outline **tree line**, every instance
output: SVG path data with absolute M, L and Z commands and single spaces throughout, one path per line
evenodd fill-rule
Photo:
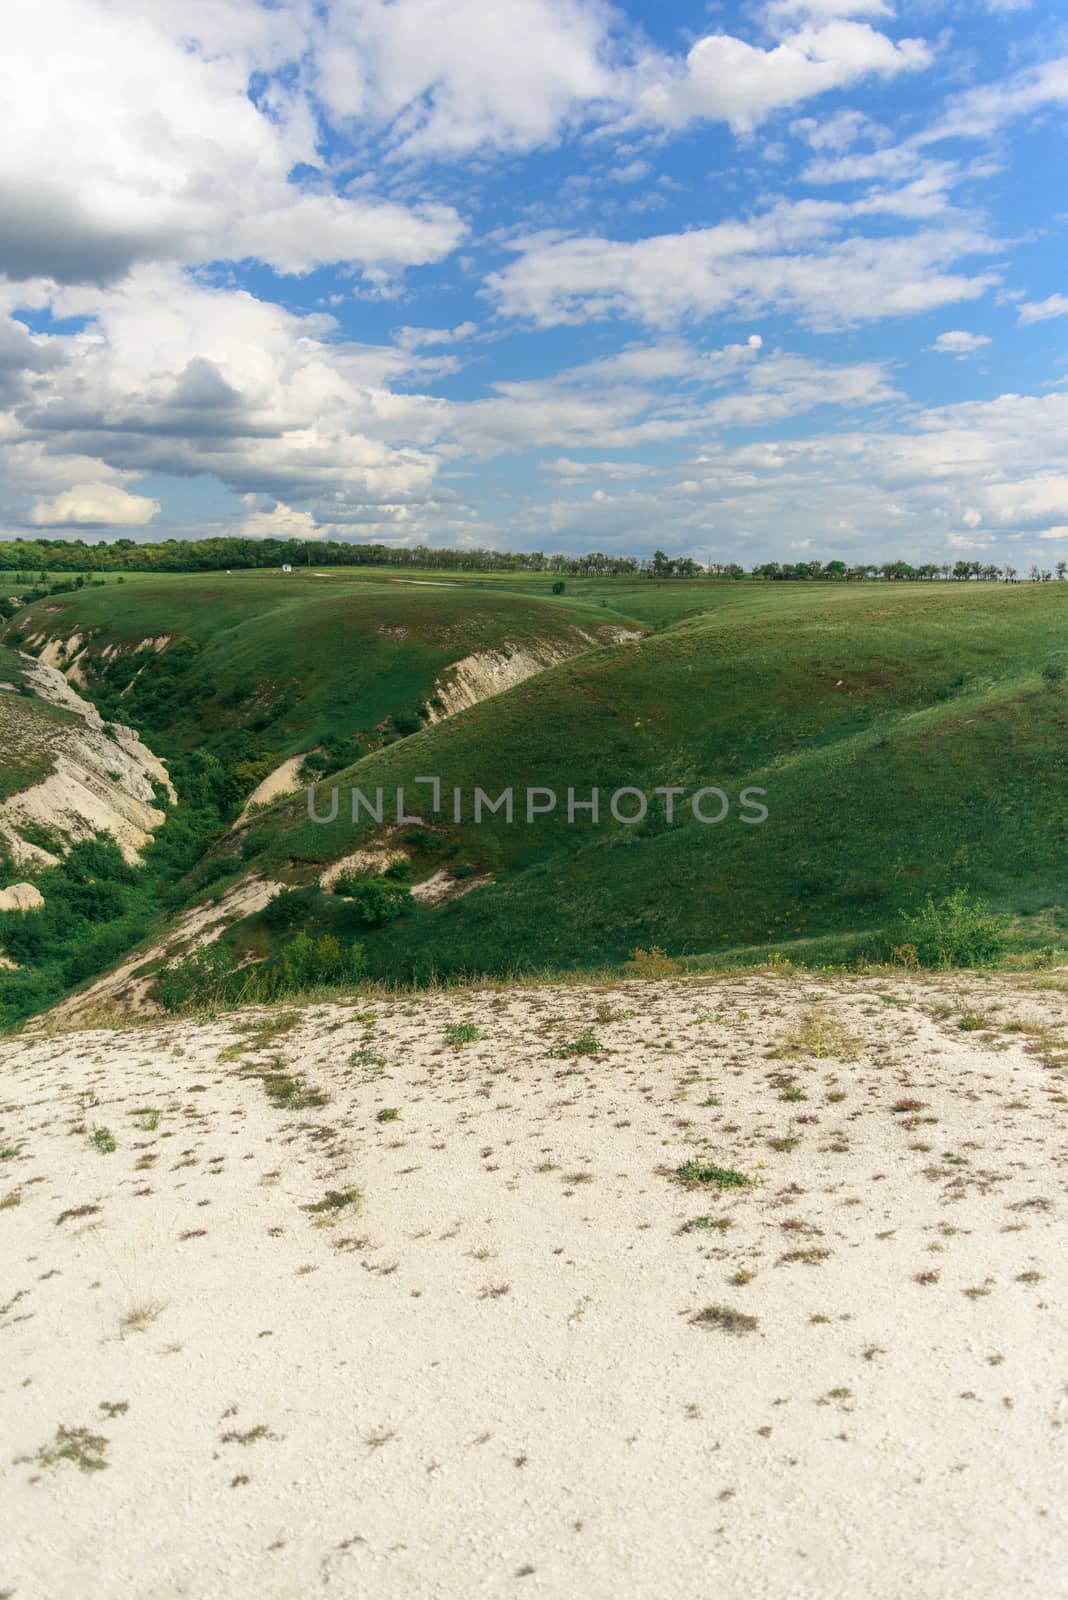
M 544 573 L 559 577 L 615 577 L 749 579 L 768 581 L 1048 581 L 1065 579 L 1068 563 L 1059 560 L 1053 570 L 1032 565 L 1025 574 L 1013 566 L 966 560 L 913 564 L 903 560 L 849 565 L 844 560 L 754 563 L 749 569 L 735 562 L 699 562 L 690 557 L 672 557 L 658 549 L 651 557 L 615 556 L 596 551 L 579 556 L 473 548 L 396 547 L 374 543 L 214 537 L 197 540 L 168 540 L 143 544 L 128 538 L 90 543 L 80 539 L 20 538 L 0 541 L 0 569 L 23 577 L 60 572 L 78 573 L 85 581 L 95 572 L 158 572 L 239 571 L 305 566 L 328 567 L 381 566 L 393 568 L 498 573 Z

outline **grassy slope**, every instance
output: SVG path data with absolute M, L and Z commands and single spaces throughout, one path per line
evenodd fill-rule
M 1062 903 L 1068 831 L 1068 696 L 1042 688 L 1040 667 L 1064 645 L 1068 587 L 778 587 L 729 592 L 718 610 L 635 644 L 584 656 L 363 761 L 337 781 L 387 789 L 423 773 L 493 793 L 508 784 L 573 788 L 720 784 L 733 794 L 749 783 L 765 787 L 771 819 L 763 826 L 568 826 L 561 819 L 440 828 L 451 859 L 495 873 L 496 883 L 439 909 L 425 908 L 366 939 L 377 971 L 498 971 L 517 966 L 573 966 L 617 958 L 651 942 L 681 954 L 876 928 L 928 889 L 942 893 L 967 883 L 1012 910 Z M 315 826 L 293 805 L 270 812 L 266 823 L 282 830 L 262 859 L 303 874 L 376 832 L 365 824 L 358 835 L 344 815 L 332 826 Z
M 43 780 L 54 768 L 54 748 L 61 729 L 78 724 L 74 714 L 31 695 L 25 696 L 19 692 L 24 682 L 25 665 L 16 652 L 0 645 L 0 681 L 14 684 L 16 689 L 0 691 L 0 801 Z
M 102 651 L 109 645 L 131 652 L 145 640 L 165 635 L 195 647 L 163 706 L 151 699 L 155 679 L 172 664 L 146 650 L 137 660 L 146 670 L 129 691 L 130 719 L 171 753 L 215 742 L 256 722 L 257 743 L 275 759 L 295 753 L 328 736 L 368 735 L 391 713 L 410 712 L 427 699 L 441 670 L 471 652 L 546 643 L 569 649 L 586 648 L 576 630 L 605 630 L 611 622 L 604 610 L 569 601 L 483 593 L 467 586 L 417 586 L 369 580 L 267 572 L 146 577 L 56 597 L 21 612 L 7 633 L 91 634 L 87 669 L 91 681 Z

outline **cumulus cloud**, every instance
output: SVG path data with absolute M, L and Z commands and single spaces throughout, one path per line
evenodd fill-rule
M 868 24 L 838 18 L 832 10 L 833 20 L 803 26 L 767 51 L 726 33 L 705 36 L 692 47 L 683 67 L 676 67 L 638 94 L 634 112 L 635 119 L 677 129 L 697 120 L 725 121 L 737 133 L 748 133 L 776 111 L 872 75 L 889 77 L 927 67 L 932 57 L 922 39 L 905 39 L 898 44 Z
M 51 486 L 104 480 L 128 474 L 211 475 L 238 494 L 263 494 L 284 502 L 328 497 L 339 520 L 368 506 L 403 503 L 429 495 L 440 460 L 429 448 L 441 431 L 444 403 L 422 395 L 397 393 L 390 384 L 422 373 L 423 358 L 397 348 L 368 346 L 337 338 L 332 317 L 300 316 L 244 292 L 198 285 L 172 270 L 145 267 L 111 290 L 54 290 L 51 305 L 56 317 L 85 319 L 80 333 L 30 337 L 29 350 L 47 352 L 48 366 L 31 373 L 19 401 L 0 417 L 0 459 L 9 485 L 32 490 L 46 471 Z
M 949 330 L 938 335 L 932 347 L 936 352 L 955 355 L 961 357 L 971 355 L 991 343 L 990 337 L 963 330 Z
M 190 12 L 129 0 L 11 0 L 5 12 L 5 49 L 0 58 L 0 271 L 15 279 L 42 277 L 65 283 L 112 283 L 143 262 L 195 263 L 252 257 L 290 274 L 327 262 L 351 262 L 380 277 L 403 267 L 439 260 L 456 246 L 465 229 L 453 208 L 441 205 L 399 205 L 366 194 L 333 193 L 317 149 L 314 114 L 306 99 L 276 87 L 258 103 L 249 94 L 253 77 L 303 47 L 294 17 L 253 5 L 199 5 Z M 205 19 L 205 44 L 196 40 L 197 19 Z M 301 184 L 289 176 L 298 165 L 309 174 Z
M 77 484 L 55 496 L 51 501 L 40 501 L 33 506 L 29 520 L 35 527 L 125 528 L 146 526 L 161 510 L 160 502 L 155 499 L 130 493 L 114 483 L 92 482 Z
M 530 150 L 555 138 L 569 119 L 592 102 L 613 97 L 619 87 L 610 63 L 608 6 L 576 0 L 462 0 L 334 0 L 324 11 L 315 46 L 316 87 L 333 120 L 387 128 L 398 151 L 409 156 L 458 156 L 487 145 L 506 150 Z
M 306 541 L 324 537 L 324 530 L 317 525 L 315 517 L 309 512 L 296 510 L 278 501 L 269 510 L 256 510 L 234 529 L 238 536 L 248 538 L 298 539 Z

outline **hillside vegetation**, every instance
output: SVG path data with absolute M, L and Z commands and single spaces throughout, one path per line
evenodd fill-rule
M 558 597 L 525 576 L 426 584 L 378 575 L 303 574 L 141 579 L 44 601 L 15 615 L 8 640 L 73 639 L 77 669 L 106 716 L 116 707 L 167 757 L 181 801 L 149 855 L 171 852 L 158 929 L 176 929 L 170 955 L 186 947 L 178 917 L 209 894 L 238 908 L 213 953 L 193 957 L 196 982 L 230 969 L 279 973 L 301 933 L 327 954 L 304 962 L 304 978 L 335 978 L 355 967 L 391 981 L 619 966 L 640 949 L 710 965 L 782 955 L 824 961 L 887 953 L 901 914 L 966 887 L 1014 918 L 1023 943 L 1055 942 L 1062 933 L 1068 825 L 1068 695 L 1064 687 L 1068 585 L 778 585 L 588 578 Z M 445 667 L 479 650 L 541 652 L 526 680 L 444 718 L 430 704 Z M 336 821 L 310 821 L 304 794 L 281 800 L 234 825 L 243 800 L 273 762 L 318 746 L 316 815 L 329 816 L 334 788 L 341 795 Z M 230 787 L 174 852 L 184 806 L 213 761 Z M 688 796 L 711 785 L 724 790 L 731 808 L 718 826 L 696 820 Z M 650 797 L 645 819 L 628 825 L 608 814 L 609 795 L 624 787 Z M 349 790 L 385 795 L 383 822 L 352 821 Z M 516 811 L 472 817 L 475 785 L 494 798 L 511 786 Z M 242 883 L 294 888 L 243 916 Z M 566 820 L 566 794 L 587 801 L 594 787 L 601 792 L 601 818 Z M 557 810 L 525 820 L 526 788 L 555 790 Z M 767 821 L 742 822 L 741 794 L 760 789 Z M 653 791 L 666 784 L 682 791 L 671 824 Z M 427 774 L 442 780 L 443 809 L 430 812 Z M 420 823 L 394 821 L 396 789 Z M 454 786 L 465 796 L 459 823 L 451 813 Z

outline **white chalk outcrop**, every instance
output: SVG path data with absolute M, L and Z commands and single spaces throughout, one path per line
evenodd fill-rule
M 74 714 L 78 721 L 64 726 L 50 725 L 45 742 L 54 767 L 47 777 L 0 802 L 0 841 L 17 863 L 50 864 L 57 856 L 22 839 L 20 829 L 27 823 L 46 826 L 70 840 L 89 838 L 100 832 L 112 835 L 127 862 L 138 863 L 142 850 L 165 817 L 155 803 L 154 784 L 164 787 L 172 801 L 177 798 L 164 765 L 129 727 L 105 723 L 92 705 L 82 698 L 55 666 L 27 657 L 26 681 L 38 697 Z
M 499 651 L 489 650 L 467 656 L 446 669 L 435 683 L 433 695 L 443 706 L 430 705 L 430 722 L 436 722 L 511 688 L 575 652 L 545 643 L 534 647 L 505 647 Z
M 0 890 L 0 911 L 28 911 L 38 909 L 44 905 L 44 899 L 39 890 L 32 883 L 20 882 Z

